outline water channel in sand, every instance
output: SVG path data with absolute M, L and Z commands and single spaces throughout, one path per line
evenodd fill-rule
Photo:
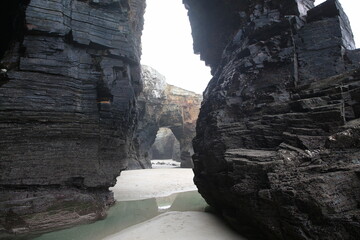
M 207 204 L 199 194 L 195 191 L 190 192 L 176 193 L 166 197 L 154 198 L 131 201 L 124 201 L 118 202 L 109 210 L 107 218 L 91 224 L 82 225 L 68 229 L 45 234 L 34 239 L 38 240 L 100 240 L 112 234 L 115 234 L 128 227 L 145 221 L 155 217 L 162 213 L 169 211 L 203 211 Z
M 142 240 L 155 238 L 159 240 L 172 239 L 185 239 L 189 238 L 197 240 L 203 239 L 212 240 L 218 239 L 227 240 L 244 239 L 229 228 L 219 219 L 215 216 L 209 213 L 203 212 L 207 206 L 205 201 L 197 191 L 195 186 L 192 180 L 193 174 L 191 169 L 153 169 L 126 171 L 121 174 L 115 187 L 111 188 L 117 201 L 115 205 L 109 209 L 106 219 L 92 223 L 54 232 L 44 234 L 32 239 L 37 240 L 132 240 L 137 239 Z

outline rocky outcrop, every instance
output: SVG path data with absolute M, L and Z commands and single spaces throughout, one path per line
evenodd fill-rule
M 359 51 L 354 49 L 353 37 L 348 20 L 338 1 L 330 0 L 314 8 L 312 0 L 294 0 L 284 1 L 266 0 L 256 1 L 184 0 L 193 29 L 194 49 L 212 68 L 213 78 L 206 89 L 197 125 L 197 132 L 194 141 L 194 162 L 195 182 L 207 202 L 221 211 L 223 215 L 235 228 L 246 233 L 249 226 L 255 227 L 257 232 L 263 234 L 254 239 L 360 239 L 360 161 L 359 135 L 360 123 L 360 86 Z
M 149 155 L 151 147 L 155 140 L 159 128 L 165 127 L 171 130 L 180 144 L 181 167 L 192 167 L 192 162 L 191 158 L 192 152 L 192 140 L 195 135 L 195 128 L 196 122 L 199 112 L 202 97 L 198 94 L 167 84 L 164 76 L 163 76 L 155 70 L 147 66 L 142 66 L 142 77 L 144 86 L 144 90 L 139 97 L 139 124 L 136 136 L 134 140 L 134 144 L 137 154 L 132 157 L 129 161 L 129 169 L 138 168 L 151 168 L 150 158 L 152 157 Z
M 2 31 L 1 37 L 0 90 L 0 231 L 9 233 L 14 232 L 41 231 L 96 219 L 103 217 L 106 206 L 112 203 L 113 199 L 107 188 L 113 186 L 120 171 L 126 168 L 137 117 L 136 99 L 141 89 L 139 60 L 141 52 L 140 39 L 143 22 L 144 0 L 45 0 L 8 0 L 0 2 Z
M 151 155 L 151 159 L 174 159 L 172 160 L 180 161 L 180 145 L 178 141 L 172 132 L 171 129 L 167 128 L 160 128 L 157 133 L 156 138 L 150 150 Z

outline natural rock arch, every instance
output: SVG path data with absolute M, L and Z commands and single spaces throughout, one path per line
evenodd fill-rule
M 146 66 L 142 66 L 142 70 L 143 90 L 138 99 L 139 111 L 139 116 L 138 129 L 134 141 L 134 145 L 137 153 L 129 161 L 129 169 L 138 168 L 147 168 L 151 167 L 149 151 L 155 140 L 159 128 L 165 127 L 170 129 L 180 144 L 180 149 L 181 167 L 193 167 L 191 156 L 193 152 L 192 147 L 192 140 L 195 135 L 195 128 L 197 117 L 198 116 L 202 99 L 201 95 L 167 84 L 165 78 L 153 68 Z
M 176 161 L 180 161 L 180 144 L 176 138 L 170 128 L 160 128 L 156 136 L 155 142 L 154 143 L 151 148 L 150 153 L 152 154 L 149 154 L 152 160 L 161 159 L 172 159 Z
M 338 1 L 330 0 L 315 9 L 312 0 L 226 0 L 184 0 L 192 25 L 195 51 L 211 66 L 214 76 L 205 92 L 195 142 L 195 181 L 201 193 L 210 204 L 218 208 L 229 221 L 240 230 L 244 219 L 266 234 L 268 239 L 359 239 L 360 166 L 359 161 L 360 75 L 358 50 L 351 51 L 352 41 L 350 27 Z M 113 200 L 108 190 L 130 158 L 139 165 L 146 165 L 146 147 L 152 140 L 147 136 L 152 132 L 154 138 L 159 125 L 170 125 L 164 116 L 181 116 L 185 121 L 171 127 L 178 137 L 183 139 L 183 149 L 187 149 L 189 141 L 184 136 L 195 121 L 190 117 L 163 109 L 163 99 L 154 93 L 154 103 L 148 104 L 144 95 L 139 100 L 141 118 L 154 117 L 153 123 L 141 121 L 134 142 L 133 135 L 138 120 L 137 97 L 141 88 L 139 65 L 141 52 L 140 45 L 144 0 L 17 0 L 1 0 L 1 9 L 10 12 L 0 15 L 2 22 L 9 22 L 13 25 L 6 30 L 13 37 L 2 39 L 0 83 L 0 187 L 1 195 L 0 229 L 10 232 L 49 228 L 49 219 L 55 227 L 64 227 L 46 209 L 54 209 L 64 219 L 77 223 L 102 217 L 108 204 Z M 73 207 L 66 209 L 60 208 L 63 202 L 71 202 Z M 160 111 L 164 111 L 163 118 L 155 116 Z M 169 106 L 180 112 L 185 108 Z M 20 3 L 8 7 L 10 2 Z M 74 219 L 74 212 L 80 216 Z

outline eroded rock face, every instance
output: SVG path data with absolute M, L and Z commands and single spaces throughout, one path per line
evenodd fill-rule
M 193 30 L 194 48 L 212 68 L 213 78 L 206 89 L 199 117 L 194 145 L 195 182 L 204 198 L 223 213 L 224 217 L 238 230 L 245 232 L 249 224 L 262 234 L 254 239 L 360 239 L 360 174 L 360 152 L 359 143 L 360 113 L 360 86 L 359 51 L 354 49 L 353 38 L 348 20 L 338 1 L 330 0 L 314 8 L 312 0 L 297 0 L 281 1 L 269 0 L 255 1 L 185 0 Z
M 192 140 L 195 135 L 195 127 L 202 99 L 201 95 L 167 84 L 164 76 L 163 76 L 154 69 L 147 66 L 142 66 L 142 77 L 144 85 L 144 89 L 139 98 L 139 111 L 140 113 L 138 131 L 134 140 L 135 144 L 136 154 L 130 159 L 129 168 L 151 168 L 150 158 L 150 150 L 155 140 L 159 128 L 164 127 L 171 129 L 171 130 L 180 143 L 180 155 L 182 167 L 192 167 L 191 154 L 192 156 Z
M 113 201 L 112 196 L 108 191 L 108 187 L 113 186 L 120 171 L 126 168 L 134 131 L 136 127 L 137 115 L 136 99 L 141 89 L 141 83 L 139 61 L 141 52 L 140 39 L 143 22 L 144 0 L 91 0 L 87 1 L 73 0 L 47 0 L 15 1 L 9 0 L 0 2 L 1 20 L 7 27 L 1 38 L 0 87 L 0 171 L 1 175 L 0 184 L 1 193 L 0 202 L 0 231 L 12 232 L 16 231 L 25 232 L 60 227 L 103 217 L 106 206 Z

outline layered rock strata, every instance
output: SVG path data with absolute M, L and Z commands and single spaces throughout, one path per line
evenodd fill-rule
M 107 187 L 113 186 L 120 171 L 126 168 L 134 131 L 136 127 L 137 115 L 136 99 L 141 89 L 141 83 L 139 61 L 141 52 L 140 39 L 143 24 L 144 0 L 45 0 L 10 0 L 0 2 L 1 16 L 1 24 L 5 26 L 1 35 L 0 111 L 0 232 L 16 232 L 41 231 L 96 219 L 104 216 L 106 206 L 112 203 L 113 198 Z
M 223 215 L 235 228 L 246 233 L 250 225 L 262 234 L 262 239 L 360 239 L 360 147 L 359 143 L 360 125 L 360 76 L 359 51 L 354 49 L 353 37 L 347 17 L 337 0 L 330 0 L 314 8 L 312 0 L 290 0 L 286 1 L 264 0 L 256 1 L 184 0 L 193 29 L 194 49 L 212 68 L 213 78 L 206 89 L 197 125 L 197 132 L 194 141 L 194 180 L 200 192 L 208 203 L 220 210 Z
M 138 168 L 151 168 L 151 147 L 155 140 L 159 128 L 165 127 L 170 129 L 180 144 L 180 153 L 181 167 L 193 167 L 191 157 L 192 153 L 192 140 L 195 135 L 195 127 L 202 99 L 201 95 L 171 85 L 166 83 L 165 77 L 152 68 L 147 66 L 142 66 L 142 77 L 144 88 L 140 95 L 138 100 L 139 106 L 139 124 L 134 143 L 136 155 L 129 161 L 129 169 Z

